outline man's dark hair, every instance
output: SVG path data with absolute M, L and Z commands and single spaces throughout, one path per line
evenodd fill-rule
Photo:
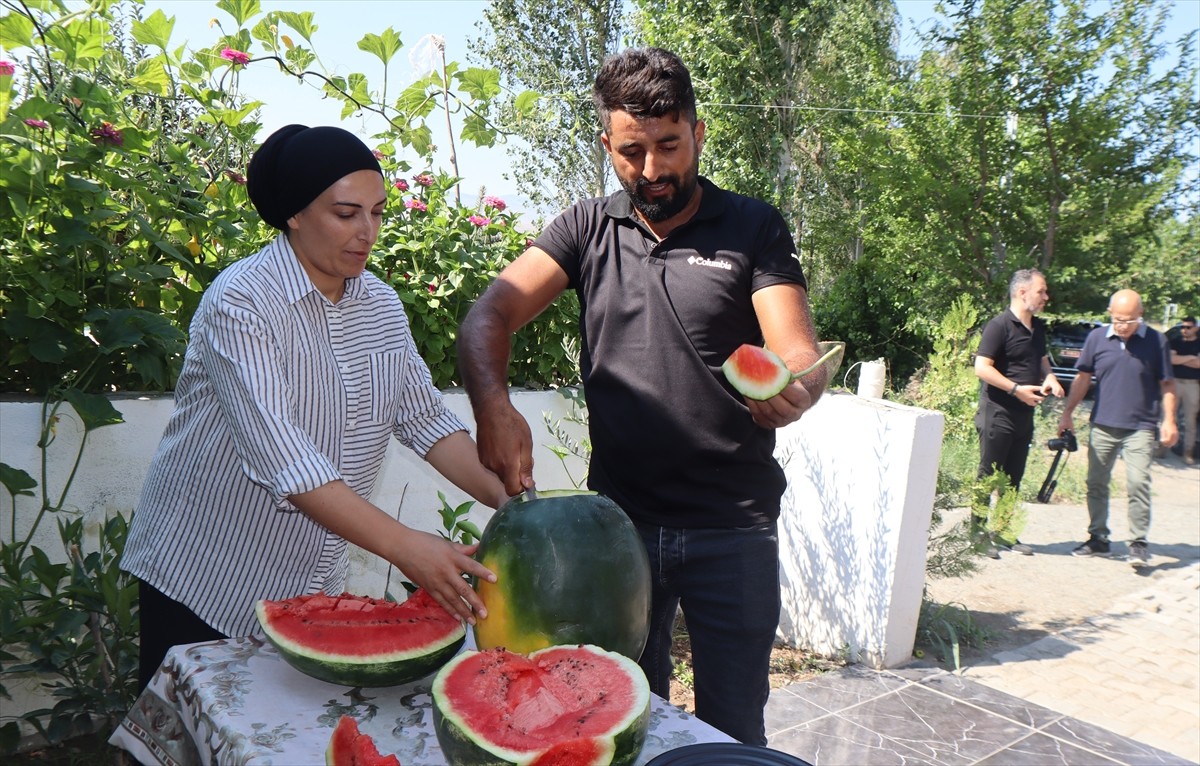
M 658 48 L 626 49 L 605 59 L 596 78 L 593 89 L 593 100 L 605 132 L 611 130 L 611 112 L 624 111 L 636 118 L 656 118 L 671 114 L 677 119 L 683 118 L 693 125 L 696 121 L 695 96 L 689 72 L 681 60 L 674 53 Z
M 1193 324 L 1197 323 L 1196 317 L 1192 316 L 1187 316 L 1182 318 L 1181 322 L 1189 322 Z

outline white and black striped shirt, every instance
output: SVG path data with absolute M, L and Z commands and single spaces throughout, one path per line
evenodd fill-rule
M 436 442 L 466 426 L 446 408 L 413 341 L 402 303 L 393 289 L 369 273 L 347 281 L 343 299 L 334 305 L 314 287 L 283 234 L 258 253 L 225 269 L 205 292 L 192 322 L 190 339 L 175 393 L 175 408 L 154 458 L 133 521 L 121 567 L 186 606 L 214 628 L 232 637 L 257 631 L 253 604 L 260 598 L 277 599 L 320 591 L 340 593 L 347 567 L 345 541 L 299 512 L 287 498 L 341 478 L 358 494 L 369 498 L 392 434 L 423 457 Z

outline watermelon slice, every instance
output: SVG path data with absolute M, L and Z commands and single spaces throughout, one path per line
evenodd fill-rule
M 256 607 L 257 616 L 267 637 L 288 663 L 303 673 L 328 682 L 346 686 L 391 686 L 413 681 L 433 673 L 456 653 L 465 641 L 465 625 L 456 617 L 451 615 L 423 590 L 418 589 L 404 602 L 398 603 L 345 593 L 337 597 L 315 593 L 279 601 L 261 600 Z
M 839 342 L 822 342 L 817 345 L 822 355 L 815 363 L 793 375 L 778 355 L 766 348 L 744 344 L 738 347 L 722 365 L 722 369 L 727 379 L 736 390 L 748 399 L 765 400 L 777 395 L 790 383 L 824 366 L 827 377 L 831 377 L 841 364 L 845 344 Z
M 325 758 L 327 766 L 402 766 L 396 755 L 383 756 L 379 752 L 373 740 L 369 735 L 361 733 L 354 718 L 344 714 L 338 721 L 326 751 Z
M 647 680 L 635 661 L 593 645 L 552 646 L 526 656 L 499 649 L 464 652 L 447 663 L 435 678 L 432 691 L 434 724 L 438 741 L 450 766 L 594 766 L 633 764 L 643 747 L 649 726 L 650 696 Z

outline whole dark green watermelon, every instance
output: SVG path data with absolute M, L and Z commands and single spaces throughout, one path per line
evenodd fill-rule
M 609 498 L 586 490 L 541 492 L 536 499 L 514 498 L 497 511 L 484 529 L 476 559 L 498 575 L 496 584 L 477 580 L 473 583 L 489 613 L 472 628 L 478 649 L 504 648 L 524 655 L 552 645 L 592 644 L 637 660 L 648 636 L 651 589 L 648 557 L 636 528 L 621 508 Z

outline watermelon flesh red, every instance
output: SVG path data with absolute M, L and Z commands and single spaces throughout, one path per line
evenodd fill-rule
M 792 374 L 780 357 L 769 349 L 748 344 L 741 344 L 722 365 L 722 370 L 732 386 L 746 398 L 758 400 L 766 400 L 780 393 L 792 380 Z
M 449 766 L 600 766 L 633 764 L 644 745 L 649 723 L 650 697 L 647 679 L 635 662 L 620 654 L 589 645 L 549 647 L 526 656 L 499 649 L 464 652 L 445 665 L 436 676 L 432 690 L 435 732 Z
M 401 766 L 397 756 L 391 755 L 384 756 L 380 754 L 373 740 L 369 735 L 361 733 L 354 718 L 344 714 L 338 721 L 326 751 L 326 766 Z
M 312 594 L 279 601 L 261 600 L 256 607 L 258 618 L 267 637 L 289 664 L 306 674 L 328 682 L 346 686 L 392 686 L 417 680 L 434 672 L 453 656 L 465 642 L 465 624 L 448 612 L 423 590 L 418 589 L 406 601 L 399 603 L 345 593 L 340 596 Z
M 827 383 L 840 366 L 844 353 L 844 343 L 836 341 L 823 341 L 817 344 L 821 356 L 810 366 L 793 374 L 778 355 L 766 348 L 745 344 L 740 345 L 721 366 L 727 379 L 734 388 L 746 398 L 761 401 L 777 395 L 791 382 L 822 368 Z

